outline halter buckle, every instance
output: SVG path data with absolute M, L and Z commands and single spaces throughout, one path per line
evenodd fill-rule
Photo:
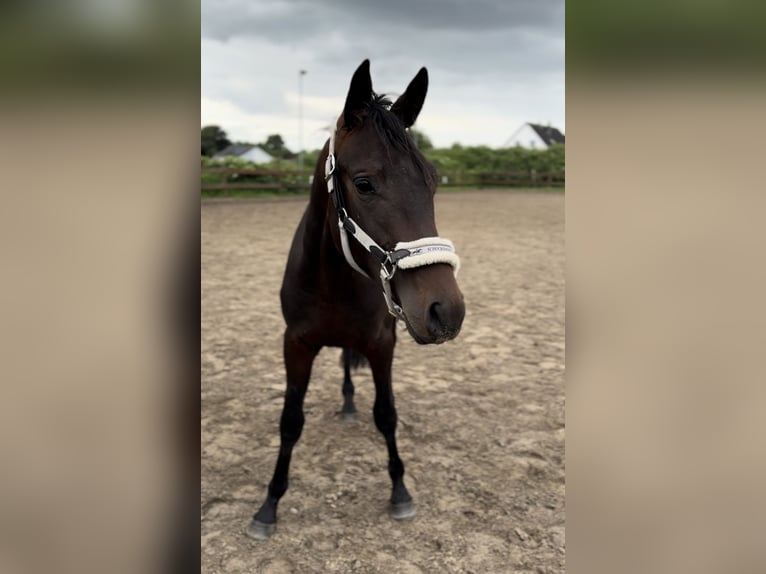
M 395 261 L 391 257 L 391 253 L 389 252 L 385 260 L 381 264 L 381 276 L 384 281 L 391 281 L 395 274 L 397 269 L 397 265 Z
M 396 264 L 392 262 L 387 258 L 381 265 L 381 270 L 380 275 L 385 301 L 390 315 L 397 319 L 405 319 L 403 309 L 394 301 L 390 283 L 396 271 Z M 391 271 L 386 267 L 386 263 L 390 263 Z
M 325 166 L 325 178 L 328 183 L 329 181 L 335 171 L 336 167 L 336 163 L 334 154 L 330 153 L 327 158 Z

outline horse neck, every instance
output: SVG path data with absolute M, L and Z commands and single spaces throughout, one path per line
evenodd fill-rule
M 329 249 L 336 250 L 332 238 L 330 230 L 330 225 L 337 225 L 337 221 L 333 210 L 330 209 L 330 199 L 325 178 L 325 164 L 328 154 L 328 145 L 325 146 L 319 156 L 315 168 L 308 206 L 305 213 L 304 244 L 307 251 L 312 251 L 320 246 L 322 250 Z
M 328 215 L 328 203 L 330 200 L 325 179 L 324 167 L 328 153 L 326 145 L 320 154 L 315 167 L 307 212 L 311 217 L 311 223 L 321 223 L 323 227 L 327 223 Z

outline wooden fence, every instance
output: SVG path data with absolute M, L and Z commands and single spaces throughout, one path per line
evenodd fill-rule
M 225 195 L 227 191 L 238 190 L 266 191 L 294 193 L 309 191 L 313 178 L 313 172 L 308 170 L 296 171 L 227 168 L 203 168 L 201 190 L 207 195 Z M 565 172 L 537 172 L 533 171 L 472 172 L 464 171 L 444 172 L 439 174 L 439 188 L 457 187 L 476 188 L 499 187 L 565 187 Z

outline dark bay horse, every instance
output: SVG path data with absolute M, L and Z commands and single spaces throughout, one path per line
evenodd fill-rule
M 455 277 L 460 262 L 449 240 L 438 237 L 434 219 L 435 169 L 417 149 L 406 129 L 413 125 L 422 107 L 428 87 L 428 73 L 423 67 L 395 103 L 373 93 L 368 60 L 364 61 L 353 75 L 343 111 L 317 163 L 309 202 L 292 241 L 280 296 L 286 327 L 283 347 L 287 384 L 280 424 L 280 449 L 266 500 L 254 516 L 247 530 L 249 536 L 263 541 L 275 531 L 278 502 L 288 489 L 288 472 L 292 452 L 304 425 L 303 403 L 315 357 L 323 346 L 342 347 L 344 360 L 343 413 L 355 413 L 350 367 L 362 357 L 370 364 L 375 387 L 374 420 L 387 445 L 392 486 L 390 515 L 398 520 L 413 517 L 416 509 L 404 483 L 404 466 L 398 454 L 395 435 L 397 420 L 391 377 L 397 320 L 402 320 L 411 336 L 420 344 L 441 343 L 458 336 L 466 310 Z

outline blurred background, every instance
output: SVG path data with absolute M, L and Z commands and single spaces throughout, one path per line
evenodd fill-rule
M 760 157 L 766 118 L 763 77 L 764 43 L 757 23 L 763 21 L 764 8 L 753 2 L 576 2 L 567 8 L 567 572 L 754 572 L 766 569 L 762 518 L 766 503 L 760 486 L 766 478 L 766 466 L 758 437 L 764 436 L 764 372 L 761 351 L 766 333 L 766 318 L 761 298 L 766 282 L 762 259 L 764 199 Z
M 0 8 L 0 164 L 2 199 L 0 214 L 0 256 L 3 266 L 0 294 L 0 389 L 0 572 L 141 572 L 198 569 L 198 515 L 199 270 L 197 123 L 199 116 L 199 7 L 191 2 L 93 1 L 5 2 Z

